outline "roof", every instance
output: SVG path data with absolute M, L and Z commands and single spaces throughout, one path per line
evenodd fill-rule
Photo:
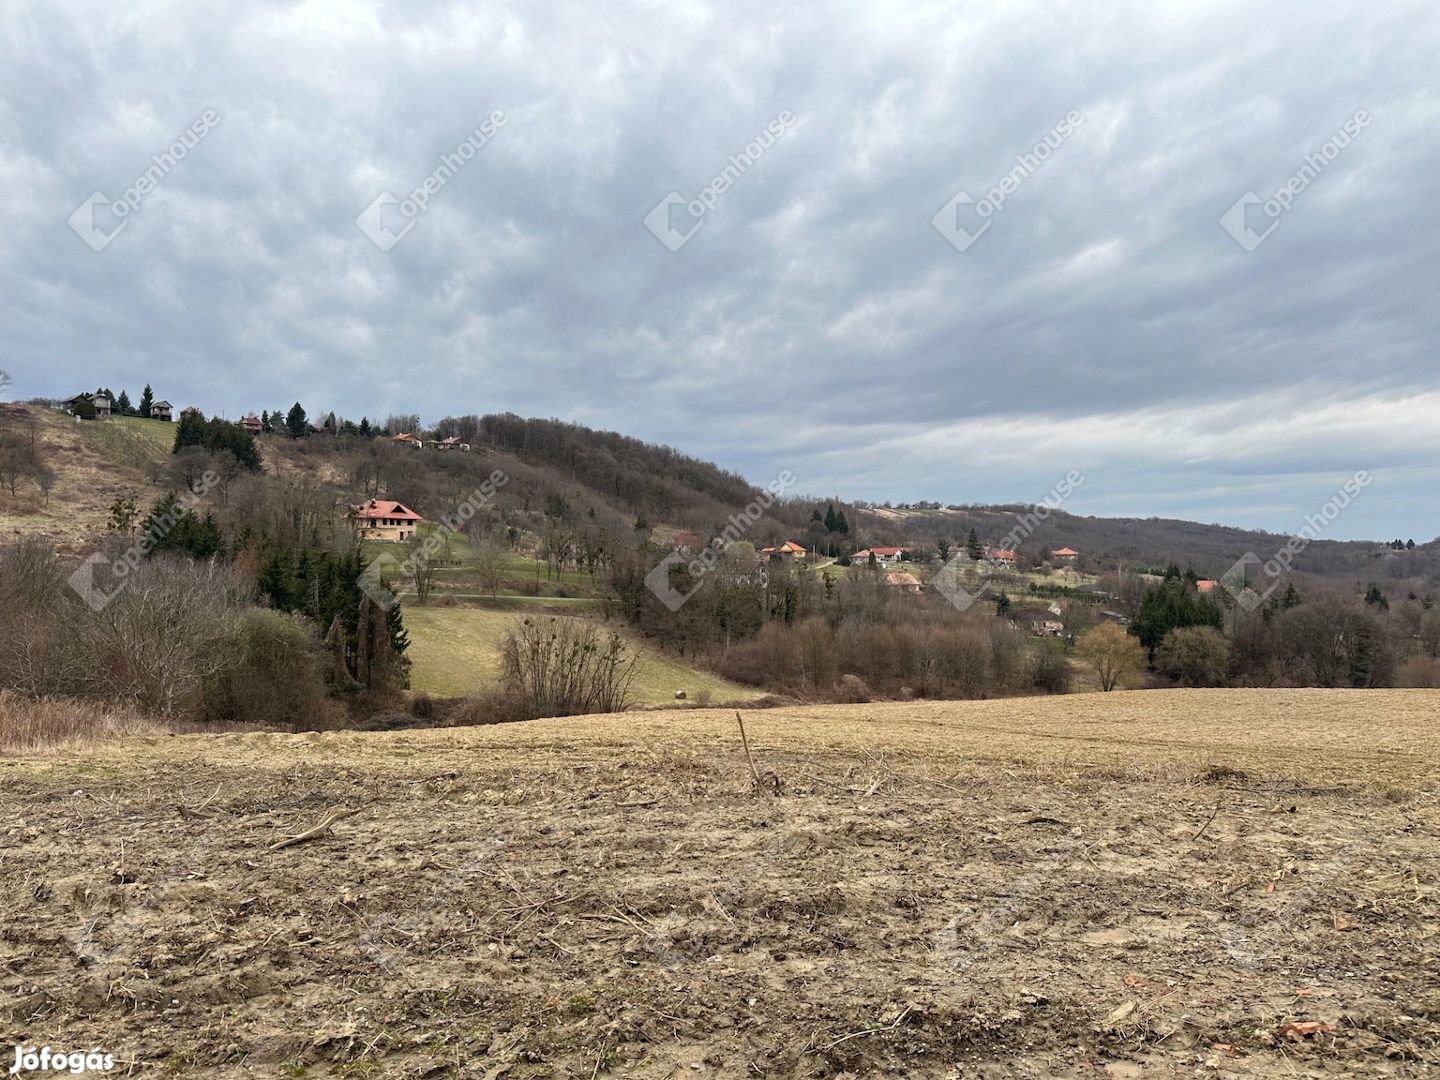
M 152 401 L 151 407 L 152 409 L 157 408 L 173 408 L 172 404 L 166 400 Z
M 788 540 L 777 547 L 767 547 L 762 549 L 762 553 L 769 554 L 775 553 L 804 555 L 809 553 L 804 547 Z
M 1199 579 L 1196 583 L 1197 590 L 1201 593 L 1207 593 L 1211 591 L 1217 586 L 1218 582 L 1211 579 Z
M 1011 550 L 997 549 L 989 552 L 989 557 L 993 559 L 1008 559 L 1013 560 L 1016 553 Z
M 1066 547 L 1052 551 L 1052 555 L 1059 556 L 1078 556 L 1079 553 L 1071 548 Z
M 424 521 L 423 517 L 397 501 L 371 499 L 364 503 L 352 507 L 353 516 L 364 519 L 390 518 L 408 521 Z
M 898 547 L 887 547 L 877 546 L 870 549 L 878 556 L 892 557 L 901 555 L 902 549 Z
M 260 424 L 261 422 L 259 418 L 252 415 L 241 418 L 241 423 L 248 424 L 252 423 L 256 424 Z
M 894 571 L 885 573 L 885 580 L 887 585 L 909 588 L 921 588 L 921 582 L 911 573 L 904 571 Z
M 699 547 L 700 543 L 698 535 L 692 532 L 680 531 L 675 531 L 672 535 L 672 543 L 677 546 Z

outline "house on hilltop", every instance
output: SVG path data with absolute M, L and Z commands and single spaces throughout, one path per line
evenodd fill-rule
M 409 446 L 416 449 L 423 448 L 424 444 L 423 440 L 417 436 L 411 433 L 401 433 L 391 437 L 390 441 L 394 444 Z
M 452 436 L 438 441 L 434 444 L 436 449 L 440 451 L 453 450 L 457 450 L 463 452 L 471 452 L 471 445 L 460 440 L 459 436 Z
M 370 541 L 399 542 L 415 538 L 417 525 L 426 519 L 398 501 L 372 499 L 352 507 L 350 517 L 356 528 L 360 539 Z
M 61 403 L 66 411 L 78 416 L 89 412 L 85 405 L 92 407 L 95 419 L 109 418 L 112 414 L 112 403 L 107 395 L 86 392 L 79 394 Z
M 1068 547 L 1064 547 L 1051 552 L 1052 558 L 1058 562 L 1067 563 L 1074 563 L 1080 553 Z
M 151 419 L 167 422 L 173 422 L 173 406 L 167 401 L 162 400 L 151 403 L 149 414 Z
M 253 436 L 261 435 L 263 428 L 262 422 L 257 416 L 249 415 L 242 418 L 239 423 L 243 429 Z
M 987 553 L 987 558 L 994 564 L 1013 567 L 1016 562 L 1016 554 L 1013 550 L 999 549 L 992 549 Z

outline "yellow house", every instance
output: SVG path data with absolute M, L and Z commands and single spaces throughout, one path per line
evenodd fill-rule
M 352 507 L 351 517 L 362 540 L 398 542 L 415 538 L 417 524 L 425 519 L 399 502 L 372 499 Z

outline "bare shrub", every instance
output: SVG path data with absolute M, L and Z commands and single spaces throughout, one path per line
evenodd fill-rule
M 410 703 L 410 713 L 414 718 L 426 720 L 433 720 L 435 715 L 435 703 L 433 697 L 427 693 L 422 691 L 415 694 Z
M 1395 679 L 1395 686 L 1406 688 L 1440 688 L 1440 658 L 1429 656 L 1413 656 L 1402 662 L 1397 669 Z
M 34 700 L 0 689 L 0 753 L 30 753 L 134 734 L 160 734 L 165 729 L 154 720 L 130 709 L 117 709 L 88 702 L 65 700 Z
M 474 695 L 464 700 L 452 715 L 451 724 L 458 726 L 475 726 L 526 721 L 537 719 L 542 715 L 533 701 L 519 694 L 500 688 Z
M 1065 656 L 1052 648 L 1042 647 L 1034 651 L 1031 672 L 1031 686 L 1048 694 L 1066 694 L 1072 690 L 1073 673 L 1069 662 Z
M 864 680 L 853 674 L 844 674 L 837 685 L 834 700 L 840 703 L 867 703 L 873 698 L 870 689 Z
M 501 647 L 502 684 L 508 692 L 533 705 L 537 716 L 558 716 L 623 711 L 630 703 L 630 688 L 640 658 L 629 652 L 620 636 L 612 631 L 603 635 L 598 627 L 572 618 L 526 619 L 517 629 L 508 634 Z

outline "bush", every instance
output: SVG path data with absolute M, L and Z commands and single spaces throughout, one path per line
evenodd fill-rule
M 1440 688 L 1440 658 L 1425 656 L 1414 656 L 1404 661 L 1398 666 L 1395 678 L 1395 686 L 1405 688 Z
M 1225 685 L 1229 673 L 1230 645 L 1219 631 L 1210 626 L 1178 627 L 1167 633 L 1156 652 L 1156 667 L 1187 687 L 1212 687 Z
M 201 719 L 207 723 L 251 725 L 292 728 L 313 725 L 327 715 L 324 677 L 326 658 L 319 643 L 300 617 L 252 607 L 231 618 L 222 642 L 224 662 L 203 685 Z
M 422 691 L 415 694 L 410 703 L 410 713 L 414 718 L 426 720 L 433 720 L 435 715 L 435 706 L 434 699 L 427 693 Z
M 630 703 L 630 688 L 639 660 L 638 654 L 629 653 L 619 635 L 611 631 L 603 637 L 598 627 L 573 618 L 526 619 L 520 627 L 508 634 L 501 646 L 502 684 L 506 691 L 532 706 L 536 716 L 557 716 L 623 711 Z
M 1042 646 L 1035 650 L 1031 671 L 1031 683 L 1033 687 L 1049 694 L 1067 694 L 1072 690 L 1073 673 L 1069 662 L 1066 657 L 1054 649 Z
M 521 695 L 499 688 L 464 699 L 453 714 L 452 724 L 458 726 L 475 726 L 526 721 L 537 719 L 542 715 L 533 702 Z
M 862 679 L 852 674 L 846 674 L 841 676 L 833 699 L 840 703 L 867 703 L 873 698 L 870 689 Z

